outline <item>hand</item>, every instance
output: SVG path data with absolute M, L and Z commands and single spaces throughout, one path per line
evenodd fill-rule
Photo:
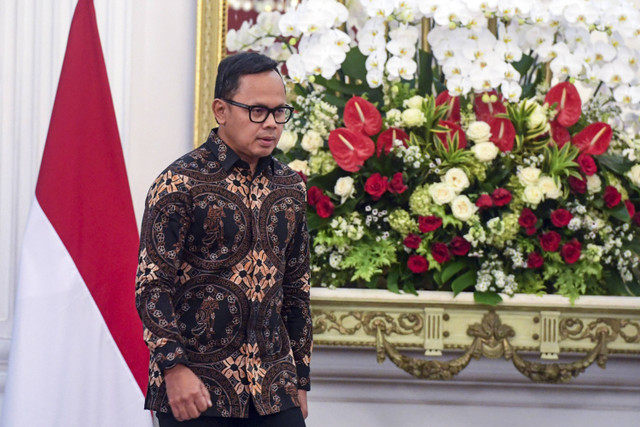
M 308 417 L 307 393 L 307 391 L 306 390 L 298 389 L 298 397 L 300 405 L 300 408 L 305 419 Z
M 164 376 L 166 385 L 168 400 L 173 414 L 177 421 L 182 421 L 198 418 L 203 411 L 212 406 L 210 394 L 203 383 L 189 368 L 181 364 L 177 365 L 164 371 Z

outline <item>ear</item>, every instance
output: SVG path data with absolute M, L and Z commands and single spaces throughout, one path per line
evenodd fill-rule
M 219 125 L 224 125 L 226 122 L 228 113 L 227 104 L 223 101 L 217 98 L 212 102 L 212 109 L 216 120 Z

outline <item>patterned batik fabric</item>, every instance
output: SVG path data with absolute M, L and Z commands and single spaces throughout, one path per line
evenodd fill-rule
M 174 162 L 156 179 L 149 192 L 141 230 L 141 242 L 136 285 L 136 304 L 144 326 L 144 338 L 151 352 L 146 408 L 162 412 L 170 412 L 162 372 L 178 363 L 186 365 L 200 377 L 211 394 L 213 405 L 204 415 L 231 417 L 247 417 L 250 398 L 261 415 L 276 413 L 298 405 L 297 389 L 309 389 L 309 368 L 312 343 L 312 327 L 309 306 L 309 241 L 306 218 L 305 186 L 299 175 L 284 164 L 270 157 L 260 159 L 253 177 L 248 165 L 219 138 L 214 130 L 203 145 Z

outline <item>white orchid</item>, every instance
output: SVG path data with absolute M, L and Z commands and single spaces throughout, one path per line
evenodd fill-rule
M 368 71 L 380 71 L 380 72 L 384 71 L 384 67 L 387 59 L 387 52 L 383 49 L 378 49 L 372 53 L 368 56 L 365 62 L 365 66 Z
M 286 37 L 292 36 L 295 37 L 299 37 L 301 34 L 301 32 L 297 22 L 297 12 L 293 9 L 289 9 L 281 18 L 278 24 L 281 34 Z
M 464 4 L 459 0 L 450 0 L 440 4 L 433 14 L 433 19 L 438 25 L 447 26 L 451 23 L 459 23 L 466 26 L 472 18 L 472 14 Z
M 394 55 L 405 58 L 411 58 L 415 56 L 416 49 L 416 45 L 418 38 L 418 30 L 416 27 L 408 26 L 402 26 L 389 32 L 389 36 L 391 40 L 387 44 L 387 50 Z
M 408 80 L 413 78 L 417 69 L 417 64 L 414 60 L 405 57 L 393 56 L 387 61 L 386 68 L 390 78 L 394 79 L 399 77 Z
M 367 14 L 371 17 L 381 17 L 385 18 L 389 16 L 393 13 L 395 7 L 393 1 L 389 0 L 361 0 L 363 6 Z
M 522 88 L 518 82 L 512 81 L 504 81 L 501 85 L 501 91 L 505 98 L 510 102 L 518 102 L 522 93 Z
M 595 71 L 596 74 L 600 80 L 610 87 L 615 87 L 621 84 L 627 84 L 632 81 L 636 74 L 628 65 L 621 61 L 613 61 L 612 63 L 606 64 Z

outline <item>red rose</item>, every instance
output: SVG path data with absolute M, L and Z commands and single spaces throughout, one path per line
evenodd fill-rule
M 378 200 L 386 192 L 388 179 L 387 177 L 382 177 L 380 173 L 375 173 L 369 177 L 365 183 L 365 192 L 371 195 L 373 200 Z
M 583 174 L 587 176 L 591 176 L 595 174 L 598 169 L 593 157 L 587 154 L 582 153 L 577 157 L 577 162 Z
M 561 254 L 563 258 L 567 264 L 572 264 L 576 262 L 579 258 L 581 253 L 581 244 L 575 238 L 569 242 L 563 245 L 561 250 Z
M 319 201 L 315 205 L 318 216 L 322 218 L 328 218 L 333 214 L 335 206 L 331 201 L 329 197 L 325 195 L 321 197 Z
M 467 240 L 459 236 L 455 236 L 452 240 L 449 245 L 449 250 L 450 248 L 451 253 L 457 256 L 465 256 L 469 252 L 471 248 L 471 244 Z
M 527 260 L 527 264 L 528 268 L 534 269 L 538 268 L 542 266 L 544 262 L 544 260 L 541 254 L 537 252 L 532 252 L 534 253 L 530 253 Z
M 409 269 L 414 273 L 418 274 L 423 273 L 427 271 L 429 267 L 429 263 L 423 256 L 417 255 L 410 256 L 407 264 Z
M 528 229 L 531 228 L 535 228 L 538 219 L 531 209 L 525 207 L 522 211 L 518 221 L 521 227 Z
M 436 216 L 420 216 L 418 220 L 419 224 L 419 228 L 422 233 L 427 233 L 435 230 L 439 228 L 442 224 L 442 219 Z
M 507 190 L 502 188 L 498 188 L 493 191 L 491 196 L 493 202 L 495 206 L 503 206 L 508 204 L 512 199 L 512 194 Z
M 493 206 L 493 202 L 491 198 L 492 197 L 487 194 L 482 194 L 476 201 L 476 206 L 480 209 L 484 209 L 489 208 Z
M 577 177 L 570 176 L 568 179 L 571 190 L 575 193 L 582 194 L 586 193 L 587 185 L 586 179 L 582 178 L 582 179 L 575 178 Z
M 563 227 L 567 226 L 573 217 L 571 213 L 568 210 L 560 208 L 552 212 L 551 216 L 551 220 L 553 224 L 557 227 Z
M 421 237 L 415 234 L 411 233 L 404 240 L 404 245 L 409 248 L 412 249 L 417 249 L 420 245 L 422 240 Z
M 528 236 L 530 236 L 536 233 L 537 229 L 534 227 L 529 227 L 531 228 L 527 228 L 525 231 Z
M 636 212 L 635 206 L 633 204 L 630 200 L 625 200 L 625 204 L 630 217 L 633 218 Z
M 603 198 L 607 207 L 612 208 L 616 206 L 620 203 L 621 199 L 621 195 L 615 187 L 611 186 L 607 186 L 604 193 Z
M 316 186 L 313 186 L 308 189 L 307 193 L 308 203 L 311 206 L 316 206 L 316 205 L 320 199 L 324 196 L 323 192 L 320 188 Z
M 450 254 L 447 245 L 444 243 L 436 242 L 431 245 L 431 253 L 435 261 L 441 264 L 449 260 L 450 260 Z
M 389 192 L 397 194 L 401 194 L 407 190 L 408 186 L 404 185 L 402 172 L 398 172 L 394 174 L 392 180 L 388 184 L 388 188 Z
M 539 240 L 543 250 L 549 252 L 553 252 L 557 251 L 561 240 L 560 234 L 554 231 L 548 231 L 540 236 Z

